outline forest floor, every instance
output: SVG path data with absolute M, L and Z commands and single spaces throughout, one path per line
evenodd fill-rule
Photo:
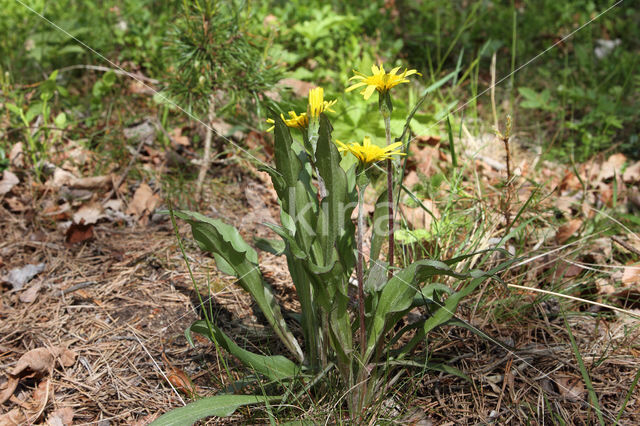
M 90 180 L 95 160 L 78 146 L 67 146 L 43 183 L 36 183 L 20 165 L 19 154 L 12 157 L 13 164 L 0 182 L 0 330 L 0 424 L 145 424 L 189 400 L 190 392 L 208 396 L 224 389 L 234 378 L 227 377 L 213 344 L 197 337 L 193 349 L 182 333 L 199 315 L 200 306 L 168 215 L 157 212 L 166 208 L 165 198 L 176 194 L 153 178 L 142 179 L 117 172 Z M 528 241 L 517 248 L 530 260 L 507 278 L 509 282 L 537 289 L 548 289 L 626 309 L 627 313 L 533 292 L 488 286 L 461 306 L 458 315 L 496 340 L 491 342 L 465 330 L 445 328 L 432 335 L 431 350 L 465 372 L 472 382 L 439 373 L 412 376 L 398 393 L 382 403 L 378 420 L 391 419 L 408 424 L 547 423 L 594 424 L 598 418 L 568 331 L 573 335 L 607 425 L 613 422 L 623 406 L 620 424 L 640 423 L 640 391 L 631 384 L 638 378 L 640 271 L 636 266 L 640 252 L 640 237 L 602 218 L 601 212 L 639 211 L 640 162 L 626 168 L 625 174 L 617 173 L 626 159 L 618 154 L 602 156 L 575 168 L 547 163 L 534 154 L 520 149 L 513 154 L 519 181 L 516 192 L 520 207 L 536 188 L 544 195 L 520 221 L 534 220 L 536 225 L 525 225 Z M 267 232 L 260 223 L 278 217 L 278 205 L 268 181 L 249 164 L 223 161 L 215 164 L 198 211 L 236 225 L 247 239 Z M 214 304 L 218 322 L 237 340 L 260 349 L 271 342 L 268 331 L 232 278 L 217 274 L 214 261 L 191 241 L 189 227 L 179 225 L 202 297 Z M 466 183 L 487 207 L 488 219 L 501 223 L 499 183 L 504 179 L 503 154 L 489 138 L 469 139 L 460 161 L 470 165 Z M 425 141 L 415 152 L 407 186 L 446 168 L 449 160 L 437 141 Z M 283 260 L 261 253 L 263 271 L 286 310 L 296 311 L 298 306 Z M 169 157 L 149 142 L 131 159 L 135 166 L 164 175 Z M 315 403 L 288 413 L 291 419 L 337 422 L 345 419 L 321 410 L 323 396 Z M 218 422 L 269 422 L 265 408 L 251 408 Z M 417 228 L 431 225 L 408 206 L 403 212 L 409 224 Z

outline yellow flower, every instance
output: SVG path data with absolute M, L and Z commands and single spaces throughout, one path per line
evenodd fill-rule
M 349 144 L 345 144 L 336 140 L 338 146 L 338 150 L 345 155 L 349 152 L 355 156 L 362 163 L 366 164 L 392 158 L 395 155 L 406 155 L 400 149 L 402 142 L 398 142 L 391 144 L 386 147 L 382 148 L 371 143 L 371 139 L 365 136 L 362 144 L 355 142 Z
M 361 80 L 345 90 L 349 92 L 363 86 L 367 86 L 359 93 L 362 94 L 365 100 L 369 99 L 375 90 L 381 93 L 384 93 L 395 86 L 404 83 L 408 83 L 409 81 L 406 77 L 410 76 L 414 74 L 422 75 L 415 70 L 405 70 L 402 74 L 397 74 L 401 67 L 397 67 L 386 73 L 381 63 L 379 68 L 374 64 L 371 69 L 372 71 L 372 76 L 367 76 L 355 70 L 353 72 L 356 74 L 348 80 Z
M 286 119 L 284 115 L 280 114 L 282 119 L 288 127 L 304 129 L 308 127 L 309 120 L 307 114 L 304 112 L 299 115 L 294 111 L 289 111 L 288 113 L 290 118 Z M 267 123 L 274 124 L 274 126 L 270 127 L 266 132 L 270 132 L 274 130 L 275 124 L 274 119 L 266 119 Z
M 310 90 L 308 100 L 309 104 L 308 108 L 308 112 L 311 118 L 317 118 L 322 112 L 326 111 L 335 112 L 331 108 L 338 100 L 328 101 L 324 101 L 324 93 L 323 88 L 319 87 Z

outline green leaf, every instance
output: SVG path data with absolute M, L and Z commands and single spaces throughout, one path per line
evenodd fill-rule
M 110 88 L 111 87 L 115 84 L 117 78 L 115 72 L 111 70 L 107 72 L 102 76 L 102 80 L 106 86 L 106 87 Z
M 301 362 L 304 358 L 303 353 L 297 341 L 288 328 L 270 286 L 262 279 L 262 275 L 258 266 L 258 257 L 256 251 L 244 241 L 235 227 L 226 224 L 219 220 L 209 218 L 199 213 L 186 211 L 176 211 L 175 215 L 187 221 L 191 225 L 193 235 L 201 248 L 212 253 L 216 260 L 218 267 L 225 272 L 238 277 L 238 283 L 245 291 L 249 292 L 277 335 L 296 358 Z
M 22 117 L 23 113 L 22 109 L 17 106 L 17 105 L 10 103 L 5 103 L 5 106 L 12 112 L 20 117 Z
M 190 328 L 184 333 L 188 340 L 193 346 L 193 342 L 190 333 L 195 332 L 208 338 L 222 347 L 251 369 L 273 380 L 282 380 L 292 378 L 300 375 L 300 367 L 286 357 L 280 355 L 268 356 L 256 354 L 240 347 L 219 328 L 215 324 L 211 324 L 211 330 L 204 320 L 198 320 L 192 324 Z
M 368 339 L 366 360 L 368 361 L 379 341 L 393 324 L 389 320 L 394 313 L 403 313 L 410 308 L 414 297 L 419 290 L 419 284 L 429 278 L 438 275 L 445 275 L 460 278 L 466 278 L 470 275 L 457 273 L 443 262 L 432 260 L 423 260 L 414 263 L 400 271 L 388 281 L 381 293 L 373 318 L 368 325 L 367 333 Z M 447 301 L 453 298 L 451 295 Z
M 281 240 L 276 240 L 263 238 L 259 237 L 255 237 L 254 240 L 255 244 L 259 249 L 277 256 L 279 256 L 283 254 L 286 248 L 286 243 Z
M 280 396 L 242 395 L 218 395 L 210 397 L 204 398 L 172 410 L 166 413 L 151 423 L 154 426 L 170 426 L 191 425 L 199 420 L 210 416 L 227 417 L 231 415 L 241 406 L 271 402 L 276 402 L 282 399 Z
M 54 122 L 56 126 L 60 129 L 62 129 L 66 126 L 67 120 L 66 114 L 64 112 L 60 112 L 54 119 Z

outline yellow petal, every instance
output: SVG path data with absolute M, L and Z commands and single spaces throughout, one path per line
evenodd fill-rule
M 376 86 L 372 85 L 369 85 L 362 93 L 365 100 L 368 100 L 376 89 Z

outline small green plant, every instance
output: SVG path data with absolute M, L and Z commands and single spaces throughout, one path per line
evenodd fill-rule
M 27 148 L 37 179 L 40 181 L 42 161 L 46 159 L 49 150 L 50 136 L 52 125 L 58 128 L 64 128 L 67 123 L 67 118 L 65 113 L 61 112 L 52 118 L 52 113 L 51 106 L 54 101 L 54 96 L 59 95 L 64 97 L 68 96 L 68 91 L 62 86 L 57 83 L 58 70 L 51 73 L 47 79 L 38 84 L 38 98 L 24 106 L 15 103 L 7 102 L 4 106 L 19 120 L 19 124 L 22 128 L 24 137 L 27 143 Z
M 435 328 L 454 322 L 454 314 L 459 303 L 486 279 L 493 276 L 509 264 L 505 263 L 486 273 L 465 267 L 464 262 L 476 253 L 445 260 L 419 260 L 403 268 L 392 267 L 393 250 L 385 261 L 378 260 L 383 239 L 390 236 L 389 217 L 393 217 L 393 200 L 388 196 L 395 185 L 396 158 L 404 154 L 405 144 L 399 141 L 381 147 L 368 140 L 346 144 L 332 139 L 332 126 L 325 113 L 334 104 L 324 100 L 322 88 L 310 90 L 307 112 L 299 114 L 291 111 L 289 120 L 273 114 L 269 122 L 273 123 L 275 166 L 262 168 L 270 175 L 281 205 L 280 224 L 266 224 L 281 240 L 255 239 L 259 248 L 278 256 L 284 256 L 302 309 L 295 318 L 301 327 L 303 342 L 291 331 L 270 286 L 262 277 L 256 252 L 241 236 L 237 229 L 223 222 L 192 211 L 171 211 L 172 220 L 177 217 L 187 221 L 199 246 L 212 254 L 221 272 L 237 277 L 239 285 L 250 294 L 288 352 L 288 356 L 259 354 L 244 349 L 223 332 L 205 309 L 205 319 L 194 322 L 185 334 L 190 341 L 194 332 L 205 336 L 234 356 L 255 373 L 282 387 L 282 396 L 253 395 L 248 403 L 271 402 L 286 399 L 291 387 L 312 380 L 306 390 L 335 368 L 342 384 L 351 418 L 362 420 L 366 409 L 388 390 L 388 377 L 395 371 L 410 368 L 432 369 L 464 376 L 462 372 L 415 350 Z M 363 240 L 364 227 L 363 192 L 370 179 L 375 178 L 373 164 L 385 160 L 392 175 L 387 188 L 379 197 L 374 218 L 369 267 L 364 263 Z M 390 88 L 406 81 L 415 70 L 397 74 L 398 68 L 387 74 L 381 66 L 375 68 L 372 76 L 357 75 L 360 82 L 350 89 L 363 86 L 365 99 L 378 90 L 381 112 L 386 119 L 391 109 Z M 220 395 L 198 402 L 200 416 L 214 415 L 230 395 Z M 159 418 L 157 424 L 167 424 L 194 413 L 188 405 Z M 398 329 L 397 324 L 417 306 L 427 312 L 422 319 Z M 352 153 L 357 162 L 346 170 L 340 166 L 342 154 Z M 355 270 L 357 278 L 356 309 L 352 308 L 350 283 Z M 438 275 L 463 281 L 453 288 L 435 279 Z M 358 227 L 354 226 L 350 215 L 358 205 Z M 298 139 L 292 136 L 290 128 L 299 129 L 302 137 Z

